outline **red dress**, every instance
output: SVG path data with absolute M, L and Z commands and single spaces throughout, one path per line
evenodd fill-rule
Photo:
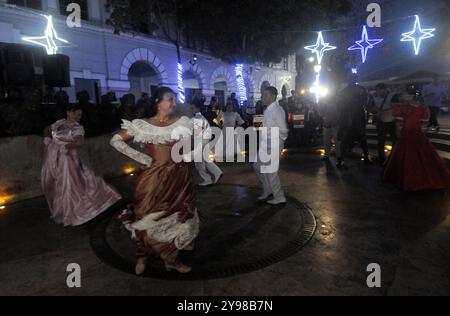
M 403 123 L 403 128 L 401 132 L 400 140 L 395 147 L 386 164 L 384 179 L 386 182 L 395 184 L 401 187 L 406 191 L 436 190 L 441 189 L 450 188 L 450 173 L 447 168 L 444 161 L 438 154 L 433 146 L 421 129 L 421 123 L 428 121 L 430 116 L 429 108 L 422 106 L 402 105 L 397 107 L 393 111 L 395 116 L 398 121 Z

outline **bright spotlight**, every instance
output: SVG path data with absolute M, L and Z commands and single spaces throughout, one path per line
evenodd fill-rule
M 321 87 L 320 89 L 320 93 L 321 97 L 327 97 L 329 95 L 329 91 L 328 88 L 324 87 Z

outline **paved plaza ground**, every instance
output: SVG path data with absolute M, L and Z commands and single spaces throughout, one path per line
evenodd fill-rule
M 258 195 L 257 180 L 249 164 L 220 164 L 226 174 L 218 186 L 198 190 L 198 205 L 203 215 L 202 232 L 197 243 L 197 252 L 185 258 L 195 267 L 191 276 L 182 276 L 164 272 L 160 261 L 154 258 L 147 273 L 143 278 L 132 275 L 133 246 L 128 235 L 115 219 L 122 206 L 116 206 L 103 216 L 82 227 L 65 229 L 51 222 L 44 197 L 28 200 L 9 206 L 0 215 L 0 267 L 0 295 L 284 295 L 450 295 L 450 216 L 450 196 L 444 192 L 403 193 L 394 187 L 382 184 L 380 166 L 367 166 L 357 160 L 349 161 L 349 171 L 339 171 L 331 164 L 323 164 L 315 150 L 292 151 L 283 159 L 281 177 L 290 201 L 285 207 L 274 208 L 254 201 Z M 82 288 L 69 290 L 66 285 L 66 266 L 71 263 L 80 264 L 82 271 Z M 372 263 L 380 264 L 382 271 L 382 288 L 369 290 L 366 283 L 367 266 Z M 109 180 L 125 197 L 129 197 L 135 178 L 127 177 Z

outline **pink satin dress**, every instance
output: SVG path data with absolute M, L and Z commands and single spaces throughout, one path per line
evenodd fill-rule
M 65 146 L 77 136 L 84 136 L 84 128 L 79 124 L 70 124 L 65 120 L 61 120 L 52 125 L 52 139 L 46 138 L 46 145 L 41 176 L 42 189 L 48 203 L 52 219 L 57 223 L 66 226 L 77 226 L 85 224 L 105 211 L 121 199 L 120 195 L 102 179 L 96 176 L 92 170 L 80 158 L 77 149 L 67 150 Z

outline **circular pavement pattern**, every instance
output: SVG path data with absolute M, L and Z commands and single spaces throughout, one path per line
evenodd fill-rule
M 297 253 L 311 240 L 316 228 L 316 220 L 311 210 L 307 205 L 289 197 L 286 206 L 274 207 L 270 206 L 265 203 L 255 202 L 258 193 L 257 189 L 243 186 L 227 185 L 219 185 L 212 187 L 199 189 L 197 197 L 197 205 L 203 220 L 200 229 L 200 234 L 196 242 L 196 250 L 192 253 L 181 253 L 181 261 L 194 267 L 190 274 L 182 275 L 176 272 L 166 272 L 160 259 L 150 258 L 146 272 L 142 277 L 161 279 L 182 280 L 205 280 L 229 277 L 262 269 L 279 262 Z M 91 227 L 91 246 L 98 258 L 105 263 L 117 269 L 127 273 L 134 274 L 135 259 L 135 246 L 130 234 L 117 218 L 120 212 L 116 212 L 100 218 Z

